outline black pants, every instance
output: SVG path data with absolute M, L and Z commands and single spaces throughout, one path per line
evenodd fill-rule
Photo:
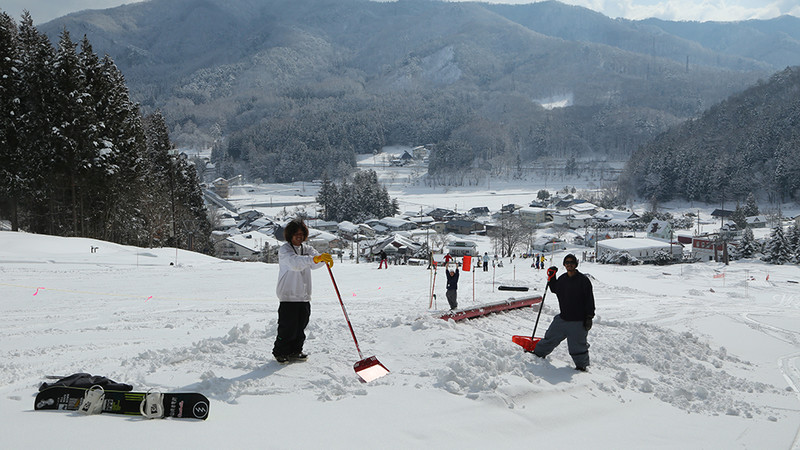
M 273 353 L 274 356 L 286 356 L 299 353 L 303 350 L 303 346 L 306 336 L 304 331 L 309 322 L 311 310 L 310 302 L 281 302 L 278 311 L 278 324 L 277 337 L 274 344 Z

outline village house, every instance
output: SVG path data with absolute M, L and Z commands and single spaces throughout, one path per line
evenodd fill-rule
M 567 248 L 566 244 L 563 240 L 556 237 L 550 236 L 540 236 L 533 241 L 531 251 L 552 252 L 566 249 Z
M 427 216 L 414 216 L 408 217 L 405 219 L 415 224 L 419 228 L 423 228 L 431 226 L 435 221 L 433 217 Z
M 734 211 L 722 209 L 714 209 L 716 210 L 712 211 L 711 216 L 720 221 L 721 221 L 723 224 L 725 220 L 729 220 L 733 217 Z
M 468 215 L 472 217 L 485 216 L 486 216 L 490 215 L 490 211 L 488 207 L 484 206 L 482 207 L 475 207 L 471 208 L 468 212 Z
M 263 252 L 273 248 L 279 247 L 282 243 L 277 240 L 274 236 L 256 231 L 242 234 L 238 234 L 232 235 L 215 243 L 215 255 L 221 259 L 225 259 L 243 261 L 256 261 L 262 258 Z
M 535 225 L 553 220 L 552 214 L 552 210 L 538 207 L 527 207 L 519 208 L 518 213 L 520 218 L 530 225 Z
M 766 228 L 768 225 L 766 216 L 762 215 L 752 216 L 746 217 L 747 226 L 751 228 Z
M 406 231 L 415 229 L 417 226 L 416 224 L 410 221 L 398 218 L 392 217 L 385 217 L 379 221 L 381 225 L 385 226 L 388 230 L 393 231 Z
M 672 234 L 673 230 L 672 225 L 667 221 L 663 221 L 654 219 L 646 226 L 647 237 L 663 240 L 668 240 L 672 239 Z
M 588 214 L 576 214 L 567 210 L 559 210 L 552 213 L 552 218 L 554 226 L 562 226 L 574 229 L 588 227 L 593 223 L 593 217 Z
M 599 241 L 597 244 L 597 255 L 598 261 L 618 253 L 626 253 L 635 258 L 641 261 L 646 262 L 655 260 L 656 253 L 661 252 L 665 252 L 671 255 L 673 259 L 682 259 L 683 251 L 683 246 L 677 242 L 667 242 L 659 240 L 647 238 L 619 238 Z
M 338 231 L 339 224 L 334 221 L 327 221 L 320 219 L 311 219 L 306 221 L 307 226 L 324 231 L 330 232 L 334 233 Z
M 450 233 L 462 234 L 466 235 L 471 233 L 476 232 L 484 231 L 484 225 L 478 222 L 474 221 L 459 219 L 448 221 L 445 225 L 444 231 Z
M 477 247 L 477 243 L 470 241 L 457 240 L 452 242 L 447 246 L 447 250 L 450 255 L 454 257 L 469 256 L 478 256 Z
M 326 252 L 331 253 L 334 249 L 343 248 L 346 244 L 337 236 L 325 231 L 309 228 L 309 236 L 307 242 L 320 253 L 324 253 Z
M 598 212 L 600 208 L 592 203 L 583 201 L 579 202 L 576 201 L 567 208 L 577 215 L 585 214 L 589 215 L 593 215 Z
M 720 240 L 718 234 L 709 234 L 711 235 L 697 236 L 693 237 L 692 242 L 691 257 L 699 261 L 722 261 L 724 257 L 726 243 Z M 733 242 L 727 242 L 729 255 L 735 245 Z
M 339 236 L 345 239 L 351 240 L 355 240 L 360 230 L 359 226 L 349 221 L 343 221 L 338 224 L 337 231 Z
M 437 221 L 441 221 L 445 220 L 445 217 L 454 214 L 454 211 L 448 209 L 440 208 L 436 208 L 427 213 L 427 215 L 433 218 Z
M 220 177 L 213 181 L 212 184 L 213 188 L 213 192 L 223 198 L 227 198 L 229 195 L 229 182 L 225 179 Z

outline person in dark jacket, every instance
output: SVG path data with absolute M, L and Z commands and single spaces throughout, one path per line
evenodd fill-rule
M 586 371 L 590 361 L 589 356 L 588 332 L 591 328 L 595 312 L 595 305 L 592 284 L 588 277 L 577 270 L 578 260 L 573 254 L 568 254 L 562 261 L 567 272 L 556 279 L 557 268 L 553 266 L 548 269 L 548 285 L 551 291 L 557 295 L 560 310 L 560 314 L 554 317 L 543 339 L 537 343 L 533 353 L 542 358 L 551 353 L 563 340 L 567 338 L 568 350 L 576 366 L 576 370 Z
M 457 267 L 455 269 L 451 267 L 446 270 L 447 283 L 446 288 L 446 297 L 450 306 L 451 310 L 457 309 L 457 285 L 459 277 L 459 271 Z
M 388 269 L 387 253 L 383 250 L 382 249 L 379 253 L 379 255 L 380 261 L 378 270 L 379 269 L 383 268 Z

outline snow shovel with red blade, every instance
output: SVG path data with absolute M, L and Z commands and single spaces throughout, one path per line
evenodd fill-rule
M 542 309 L 543 309 L 544 302 L 549 284 L 549 281 L 546 286 L 543 294 L 532 335 L 530 336 L 526 336 L 516 335 L 512 336 L 512 341 L 523 348 L 527 352 L 533 352 L 536 346 L 541 339 L 535 337 L 536 328 L 537 328 Z
M 390 372 L 384 365 L 379 362 L 375 356 L 364 358 L 358 343 L 353 329 L 332 272 L 329 266 L 326 265 L 345 317 L 357 350 L 361 359 L 354 364 L 354 369 L 357 375 L 361 378 L 362 382 L 367 383 L 388 374 Z

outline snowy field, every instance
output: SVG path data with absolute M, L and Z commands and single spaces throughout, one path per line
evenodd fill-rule
M 230 262 L 175 249 L 141 249 L 92 240 L 0 232 L 0 417 L 4 430 L 0 448 L 61 448 L 255 448 L 284 449 L 407 448 L 800 449 L 800 267 L 774 266 L 757 261 L 628 267 L 582 263 L 578 269 L 592 276 L 598 315 L 589 336 L 592 364 L 587 374 L 574 370 L 564 342 L 544 361 L 532 356 L 511 342 L 511 335 L 532 333 L 537 308 L 525 308 L 458 323 L 437 318 L 446 305 L 442 272 L 436 282 L 437 305 L 429 309 L 431 272 L 422 267 L 393 266 L 379 271 L 376 264 L 337 263 L 332 269 L 365 357 L 375 355 L 392 373 L 368 384 L 361 383 L 351 367 L 359 358 L 326 269 L 315 271 L 311 321 L 307 330 L 309 361 L 281 366 L 270 357 L 277 326 L 277 265 Z M 114 415 L 82 416 L 75 413 L 33 411 L 33 399 L 44 376 L 88 372 L 147 389 L 200 391 L 212 399 L 209 420 L 145 420 Z M 459 304 L 463 307 L 541 293 L 546 277 L 524 260 L 506 261 L 503 269 L 461 273 Z M 389 188 L 404 210 L 419 205 L 465 208 L 528 202 L 541 184 L 499 185 L 493 195 L 486 188 L 432 189 L 400 181 Z M 308 185 L 238 187 L 231 201 L 277 211 L 276 203 L 306 202 L 316 195 Z M 542 336 L 557 310 L 555 296 L 547 296 L 537 336 Z M 500 284 L 529 285 L 529 293 L 497 291 Z M 479 250 L 493 252 L 487 238 L 478 238 Z M 560 268 L 563 252 L 551 256 Z
M 590 335 L 592 366 L 587 374 L 574 371 L 564 343 L 545 362 L 523 352 L 509 339 L 532 331 L 536 308 L 527 308 L 457 323 L 440 320 L 429 306 L 430 273 L 423 267 L 394 266 L 378 271 L 375 264 L 338 263 L 332 268 L 365 356 L 374 355 L 393 372 L 366 385 L 359 382 L 351 366 L 359 359 L 326 270 L 314 271 L 314 298 L 306 348 L 311 355 L 307 362 L 280 366 L 269 355 L 276 332 L 276 265 L 228 262 L 173 249 L 138 249 L 98 241 L 1 232 L 0 245 L 0 420 L 4 425 L 3 448 L 51 448 L 55 438 L 60 448 L 175 448 L 350 448 L 364 446 L 391 448 L 514 448 L 587 446 L 591 448 L 797 449 L 800 424 L 800 291 L 798 266 L 769 266 L 759 262 L 627 267 L 582 263 L 579 269 L 593 276 L 598 316 Z M 44 375 L 64 375 L 76 372 L 98 373 L 143 389 L 202 391 L 213 401 L 208 421 L 146 420 L 110 415 L 84 417 L 74 413 L 33 411 L 33 398 Z M 545 276 L 520 259 L 495 271 L 473 273 L 462 273 L 459 300 L 462 306 L 508 299 L 508 292 L 495 289 L 501 284 L 526 285 L 540 295 Z M 554 296 L 547 297 L 537 336 L 543 333 L 556 311 Z M 436 287 L 438 309 L 445 307 L 441 274 Z

